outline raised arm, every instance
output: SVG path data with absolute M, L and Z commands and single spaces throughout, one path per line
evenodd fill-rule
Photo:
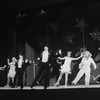
M 58 58 L 58 59 L 63 60 L 67 57 L 61 57 L 63 58 L 59 57 Z
M 77 60 L 81 58 L 82 56 L 76 58 L 72 58 L 72 60 Z
M 80 59 L 83 55 L 83 53 L 81 53 L 81 56 L 76 58 L 72 58 L 72 60 L 76 60 Z
M 10 68 L 11 64 L 9 61 L 9 59 L 7 59 L 8 65 L 9 65 L 8 68 Z
M 5 64 L 3 67 L 0 67 L 0 70 L 4 70 L 6 66 Z

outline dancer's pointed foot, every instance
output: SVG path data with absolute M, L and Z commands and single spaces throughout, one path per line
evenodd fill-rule
M 67 87 L 69 85 L 66 84 L 63 86 Z
M 59 86 L 59 83 L 55 83 L 54 86 Z
M 85 87 L 88 87 L 89 85 L 90 84 L 85 84 Z
M 71 85 L 76 85 L 73 81 Z
M 99 84 L 100 82 L 97 81 L 95 82 Z
M 30 85 L 30 86 L 32 89 L 34 85 Z
M 35 86 L 36 84 L 34 81 L 30 86 L 31 88 Z
M 6 85 L 5 87 L 10 87 L 10 85 Z

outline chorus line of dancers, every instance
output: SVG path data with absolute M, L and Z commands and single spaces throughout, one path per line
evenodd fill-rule
M 89 85 L 90 83 L 91 64 L 93 64 L 95 70 L 97 68 L 96 64 L 92 57 L 92 54 L 88 51 L 86 49 L 82 49 L 84 50 L 80 52 L 80 56 L 76 58 L 71 57 L 72 52 L 70 51 L 66 52 L 66 56 L 64 58 L 62 55 L 62 51 L 63 50 L 59 49 L 54 54 L 50 51 L 48 46 L 44 46 L 44 50 L 41 52 L 41 56 L 38 58 L 37 58 L 40 62 L 38 66 L 39 66 L 39 69 L 37 74 L 35 78 L 30 86 L 31 88 L 36 85 L 40 85 L 43 80 L 44 82 L 44 89 L 46 89 L 49 85 L 49 83 L 50 79 L 56 77 L 56 84 L 55 82 L 54 86 L 59 86 L 62 78 L 63 74 L 65 74 L 65 86 L 69 85 L 68 84 L 68 75 L 73 73 L 71 67 L 75 65 L 72 62 L 72 61 L 81 59 L 81 61 L 79 65 L 79 69 L 80 69 L 75 78 L 71 83 L 72 85 L 76 85 L 83 75 L 85 74 L 85 85 Z M 30 61 L 32 60 L 24 59 L 23 55 L 19 54 L 19 58 L 17 59 L 14 57 L 12 57 L 12 61 L 10 62 L 8 58 L 7 61 L 8 65 L 4 65 L 3 67 L 0 67 L 0 70 L 5 70 L 3 69 L 8 68 L 7 81 L 7 85 L 4 87 L 12 86 L 10 87 L 14 87 L 18 85 L 19 85 L 22 90 L 23 86 L 23 75 L 25 71 L 26 67 L 35 62 Z M 10 86 L 10 80 L 12 84 Z
M 31 86 L 32 87 L 36 85 L 41 83 L 41 80 L 45 79 L 44 80 L 44 89 L 45 89 L 49 86 L 49 82 L 50 78 L 56 76 L 54 77 L 59 76 L 55 79 L 57 79 L 56 84 L 55 82 L 54 86 L 59 86 L 60 82 L 60 81 L 62 78 L 63 74 L 65 74 L 65 86 L 69 85 L 68 84 L 68 75 L 71 74 L 72 70 L 71 71 L 72 61 L 75 60 L 81 59 L 81 63 L 79 65 L 79 69 L 80 69 L 75 78 L 72 82 L 72 85 L 76 85 L 82 76 L 85 74 L 85 84 L 86 86 L 89 85 L 90 81 L 91 65 L 92 63 L 94 67 L 95 70 L 97 68 L 96 64 L 92 57 L 92 54 L 88 51 L 85 49 L 84 48 L 82 52 L 81 52 L 79 57 L 75 58 L 71 57 L 72 52 L 70 51 L 67 52 L 65 57 L 62 57 L 62 53 L 60 48 L 58 52 L 58 54 L 57 52 L 55 59 L 56 57 L 55 61 L 56 59 L 56 63 L 52 62 L 52 58 L 53 59 L 51 55 L 49 52 L 49 48 L 48 46 L 44 46 L 44 50 L 41 55 L 41 61 L 40 68 L 36 77 Z M 50 74 L 49 72 L 49 68 L 53 68 L 53 70 Z M 61 64 L 61 60 L 64 60 L 63 64 L 62 62 Z M 51 58 L 49 57 L 51 56 Z M 49 63 L 50 62 L 52 63 Z M 59 72 L 61 73 L 58 73 Z

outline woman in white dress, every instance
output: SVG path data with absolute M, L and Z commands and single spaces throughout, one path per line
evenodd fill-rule
M 80 70 L 77 75 L 75 79 L 73 80 L 72 84 L 77 84 L 77 83 L 84 74 L 85 74 L 85 84 L 86 86 L 89 85 L 90 81 L 90 77 L 91 69 L 90 67 L 92 63 L 94 67 L 95 70 L 97 68 L 96 64 L 91 56 L 93 55 L 88 51 L 87 50 L 84 54 L 84 55 L 80 64 L 79 63 L 79 68 Z
M 15 70 L 16 66 L 15 66 L 17 61 L 15 57 L 13 57 L 12 60 L 12 62 L 9 62 L 9 58 L 7 61 L 8 61 L 9 68 L 10 68 L 8 73 L 7 76 L 7 85 L 5 86 L 9 86 L 10 81 L 10 77 L 13 85 L 14 81 L 14 79 L 16 72 Z
M 58 86 L 61 79 L 63 75 L 64 73 L 65 75 L 65 86 L 67 86 L 68 78 L 68 74 L 71 74 L 71 66 L 70 68 L 72 60 L 77 60 L 81 58 L 82 56 L 83 55 L 79 56 L 81 57 L 75 58 L 70 57 L 72 52 L 70 51 L 68 51 L 67 54 L 68 55 L 62 58 L 61 57 L 57 57 L 61 60 L 65 60 L 63 65 L 61 65 L 60 74 L 58 79 L 56 83 L 55 82 L 55 86 Z

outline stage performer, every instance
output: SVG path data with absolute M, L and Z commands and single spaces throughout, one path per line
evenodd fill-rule
M 72 52 L 70 51 L 68 51 L 67 54 L 68 55 L 62 58 L 61 57 L 57 57 L 62 60 L 65 60 L 63 65 L 61 65 L 60 74 L 58 79 L 56 83 L 55 82 L 55 86 L 59 86 L 59 83 L 63 75 L 64 73 L 65 75 L 65 86 L 67 86 L 68 78 L 68 74 L 71 74 L 71 64 L 72 60 L 77 60 L 81 58 L 83 56 L 81 55 L 80 57 L 76 58 L 72 58 L 71 55 Z
M 44 49 L 42 53 L 41 54 L 41 61 L 39 65 L 40 65 L 38 73 L 34 81 L 32 82 L 31 87 L 31 88 L 37 84 L 38 83 L 39 85 L 39 80 L 41 76 L 41 74 L 42 76 L 43 74 L 42 79 L 44 79 L 44 88 L 46 89 L 49 84 L 49 78 L 48 80 L 49 72 L 49 61 L 48 63 L 50 53 L 49 52 L 49 47 L 48 46 L 44 46 Z
M 60 72 L 59 71 L 60 67 L 63 62 L 64 61 L 59 60 L 58 57 L 62 57 L 62 53 L 61 49 L 57 49 L 55 53 L 50 56 L 51 60 L 50 59 L 51 68 L 51 72 L 49 78 L 49 79 L 54 78 L 56 79 L 57 82 Z
M 23 75 L 25 71 L 27 66 L 25 65 L 28 63 L 28 59 L 24 59 L 23 55 L 21 54 L 19 54 L 19 58 L 17 62 L 17 66 L 16 71 L 17 71 L 15 79 L 16 79 L 15 84 L 15 85 L 20 86 L 21 89 L 23 89 L 23 85 L 24 87 L 23 82 Z M 30 64 L 31 64 L 31 63 L 30 62 Z M 16 81 L 17 81 L 17 82 L 16 83 Z
M 82 59 L 81 63 L 79 64 L 79 68 L 80 70 L 77 75 L 76 77 L 72 82 L 72 84 L 77 84 L 77 83 L 84 74 L 85 74 L 85 85 L 88 86 L 90 82 L 90 75 L 91 71 L 90 67 L 92 63 L 94 67 L 95 70 L 97 68 L 96 64 L 91 56 L 93 55 L 88 51 L 86 51 L 83 56 Z
M 7 75 L 7 85 L 4 87 L 9 87 L 10 85 L 9 86 L 10 80 L 11 78 L 12 82 L 12 87 L 14 83 L 15 74 L 16 74 L 15 68 L 16 68 L 17 59 L 14 57 L 12 57 L 12 62 L 9 62 L 9 59 L 7 59 L 9 71 Z

